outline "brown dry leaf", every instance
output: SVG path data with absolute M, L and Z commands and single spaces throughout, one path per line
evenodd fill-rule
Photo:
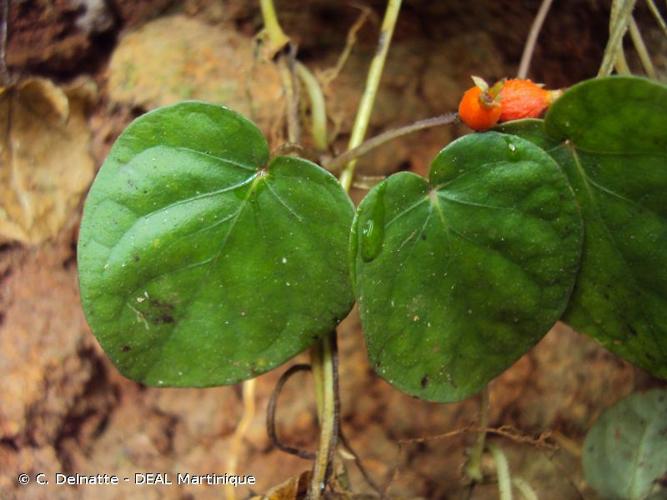
M 305 471 L 300 474 L 292 477 L 279 485 L 266 492 L 264 495 L 252 497 L 251 500 L 296 500 L 305 498 L 310 480 L 311 475 L 310 471 Z
M 0 242 L 17 241 L 29 244 L 38 244 L 56 235 L 71 215 L 93 177 L 95 168 L 94 161 L 89 151 L 90 132 L 87 125 L 87 108 L 94 94 L 90 83 L 84 81 L 63 89 L 43 78 L 29 78 L 15 85 L 0 89 Z
M 112 100 L 131 105 L 152 108 L 169 104 L 186 99 L 197 99 L 225 105 L 249 117 L 265 131 L 270 130 L 283 114 L 280 78 L 275 65 L 268 61 L 260 61 L 254 53 L 252 39 L 240 34 L 232 27 L 212 26 L 182 14 L 158 19 L 129 34 L 122 39 L 113 53 L 109 68 L 109 93 Z

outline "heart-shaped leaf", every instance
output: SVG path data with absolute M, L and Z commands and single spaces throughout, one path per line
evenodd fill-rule
M 354 207 L 335 178 L 310 161 L 278 156 L 267 165 L 268 146 L 260 131 L 252 123 L 224 107 L 197 102 L 188 102 L 155 110 L 134 121 L 119 138 L 93 184 L 85 206 L 79 241 L 79 266 L 82 301 L 89 322 L 102 347 L 125 376 L 152 385 L 200 387 L 234 383 L 269 370 L 308 347 L 319 336 L 330 331 L 348 313 L 353 302 L 347 262 L 347 241 Z
M 562 314 L 575 281 L 581 245 L 581 218 L 572 191 L 559 167 L 543 150 L 518 137 L 493 132 L 466 136 L 448 145 L 434 160 L 429 181 L 410 173 L 395 174 L 374 188 L 360 204 L 353 226 L 351 249 L 355 288 L 371 361 L 380 375 L 405 392 L 426 399 L 443 402 L 456 401 L 472 395 L 521 356 L 541 338 Z
M 610 350 L 661 377 L 667 377 L 667 87 L 641 78 L 631 77 L 612 77 L 587 81 L 572 87 L 555 103 L 543 122 L 538 119 L 507 124 L 501 129 L 522 136 L 545 148 L 565 171 L 574 190 L 585 222 L 585 238 L 580 275 L 564 319 L 577 330 L 594 337 Z
M 664 499 L 667 494 L 667 486 L 660 483 L 667 478 L 667 390 L 655 389 L 644 393 L 633 394 L 618 403 L 603 414 L 587 434 L 582 457 L 585 477 L 589 484 L 605 499 L 641 500 L 649 498 Z

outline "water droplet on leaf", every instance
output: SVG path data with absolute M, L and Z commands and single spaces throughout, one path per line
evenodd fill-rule
M 378 189 L 374 202 L 370 208 L 370 216 L 363 224 L 361 230 L 361 254 L 362 258 L 365 262 L 369 262 L 373 260 L 378 256 L 382 249 L 384 237 L 384 193 L 386 188 L 386 184 L 381 184 Z

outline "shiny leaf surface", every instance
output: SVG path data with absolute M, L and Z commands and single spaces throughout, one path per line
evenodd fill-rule
M 125 376 L 153 386 L 209 386 L 235 383 L 271 369 L 308 347 L 319 336 L 330 331 L 350 310 L 353 300 L 347 262 L 347 240 L 354 207 L 334 177 L 316 165 L 300 159 L 279 156 L 268 163 L 268 145 L 255 125 L 226 108 L 197 102 L 188 102 L 155 110 L 134 121 L 119 138 L 93 184 L 85 206 L 79 241 L 79 266 L 82 301 L 89 322 L 102 347 Z
M 580 275 L 564 320 L 581 332 L 592 336 L 613 352 L 663 378 L 667 377 L 667 86 L 636 77 L 612 77 L 584 82 L 573 87 L 554 104 L 544 121 L 534 120 L 508 124 L 501 129 L 522 136 L 545 148 L 564 170 L 575 192 L 585 223 L 585 240 Z
M 518 137 L 493 132 L 466 136 L 448 145 L 434 160 L 429 181 L 411 173 L 397 173 L 373 189 L 361 203 L 353 227 L 351 250 L 355 288 L 370 357 L 378 373 L 403 391 L 425 399 L 444 402 L 460 400 L 471 396 L 533 346 L 562 314 L 574 283 L 581 246 L 581 221 L 571 188 L 555 162 L 541 149 Z

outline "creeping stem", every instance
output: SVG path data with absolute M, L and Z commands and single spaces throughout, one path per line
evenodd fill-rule
M 629 30 L 631 38 L 639 57 L 644 70 L 649 78 L 656 79 L 656 72 L 644 41 L 640 31 L 634 18 L 630 18 Z
M 308 498 L 317 500 L 321 497 L 333 468 L 333 459 L 338 440 L 337 379 L 336 334 L 335 330 L 317 341 L 311 349 L 311 369 L 314 381 L 320 432 L 319 442 L 311 481 L 308 492 Z M 300 140 L 300 127 L 298 121 L 299 99 L 298 85 L 294 75 L 298 74 L 305 86 L 311 100 L 314 128 L 314 138 L 326 147 L 326 128 L 322 128 L 322 122 L 326 123 L 326 114 L 322 95 L 316 80 L 305 67 L 296 61 L 294 45 L 291 45 L 289 55 L 283 51 L 279 56 L 278 63 L 287 100 L 287 120 L 289 141 L 297 145 Z M 289 42 L 278 21 L 272 0 L 261 0 L 262 13 L 271 48 L 277 51 L 282 50 Z
M 387 142 L 402 136 L 429 128 L 452 123 L 457 120 L 457 113 L 449 113 L 447 114 L 420 120 L 406 126 L 388 130 L 369 139 L 356 147 L 348 150 L 325 164 L 325 167 L 330 171 L 335 172 L 364 155 Z
M 243 382 L 242 389 L 242 396 L 244 407 L 243 415 L 232 437 L 230 445 L 230 450 L 227 463 L 227 470 L 229 474 L 235 474 L 237 471 L 237 466 L 241 450 L 243 439 L 249 428 L 255 414 L 255 395 L 256 379 L 251 379 Z M 231 485 L 227 485 L 225 492 L 225 498 L 228 500 L 235 500 L 235 486 Z
M 381 28 L 377 50 L 371 63 L 364 90 L 358 110 L 347 149 L 353 149 L 362 143 L 367 131 L 375 99 L 379 85 L 388 51 L 400 9 L 402 0 L 389 0 Z M 349 191 L 352 184 L 357 160 L 353 160 L 348 163 L 339 180 L 345 191 Z
M 301 135 L 301 128 L 299 120 L 299 91 L 297 81 L 295 77 L 295 62 L 294 45 L 289 45 L 290 50 L 289 54 L 281 53 L 277 62 L 278 68 L 280 74 L 286 102 L 286 115 L 287 123 L 288 141 L 293 144 L 299 144 Z
M 260 4 L 264 27 L 265 32 L 269 40 L 270 46 L 270 54 L 275 54 L 284 48 L 290 41 L 288 36 L 284 32 L 278 21 L 274 5 L 272 0 L 260 0 Z
M 471 451 L 466 470 L 467 476 L 475 482 L 480 482 L 483 478 L 481 466 L 482 458 L 485 446 L 486 437 L 489 420 L 489 389 L 487 384 L 481 392 L 480 409 L 480 419 L 479 426 L 480 430 L 474 445 Z
M 339 414 L 337 392 L 337 362 L 336 331 L 334 330 L 316 343 L 311 349 L 311 368 L 314 380 L 318 415 L 320 426 L 320 437 L 308 497 L 312 499 L 320 499 L 333 468 L 333 460 L 339 434 Z M 323 96 L 318 82 L 306 67 L 295 61 L 293 51 L 291 57 L 291 68 L 287 63 L 284 52 L 278 62 L 288 100 L 288 130 L 289 140 L 294 143 L 299 143 L 299 131 L 295 124 L 298 107 L 298 92 L 292 75 L 297 74 L 306 89 L 310 100 L 313 125 L 312 131 L 317 147 L 324 150 L 328 142 L 326 130 L 326 112 Z M 362 143 L 368 127 L 372 110 L 387 54 L 401 5 L 401 0 L 389 0 L 382 25 L 377 51 L 371 63 L 366 83 L 349 142 L 349 149 L 353 149 Z M 278 21 L 272 0 L 260 0 L 265 29 L 272 50 L 274 54 L 283 49 L 289 42 Z M 347 165 L 341 176 L 340 181 L 344 190 L 348 193 L 354 176 L 356 160 L 352 159 Z
M 332 469 L 333 459 L 339 433 L 339 427 L 337 401 L 337 367 L 336 332 L 334 331 L 314 346 L 311 350 L 313 376 L 315 381 L 321 429 L 319 445 L 309 493 L 309 498 L 320 498 Z M 367 129 L 388 49 L 400 8 L 401 0 L 389 0 L 381 30 L 379 46 L 371 65 L 351 136 L 349 147 L 351 149 L 361 144 Z M 340 179 L 344 191 L 349 192 L 354 175 L 355 161 L 348 164 Z
M 324 96 L 321 88 L 317 80 L 310 70 L 304 65 L 297 61 L 295 66 L 296 72 L 302 83 L 309 97 L 312 123 L 311 127 L 311 132 L 317 149 L 322 151 L 326 149 L 328 145 L 327 130 L 327 116 Z
M 525 79 L 527 76 L 529 71 L 530 65 L 539 34 L 553 1 L 554 0 L 543 0 L 540 6 L 533 22 L 527 39 L 524 48 L 517 76 L 520 79 Z
M 489 448 L 493 456 L 496 466 L 498 482 L 499 494 L 500 500 L 513 500 L 512 485 L 509 466 L 506 457 L 499 447 L 492 443 Z
M 337 394 L 337 360 L 336 331 L 334 330 L 314 345 L 311 349 L 311 365 L 316 388 L 317 407 L 320 424 L 320 439 L 315 459 L 313 474 L 309 491 L 309 498 L 320 498 L 327 483 L 333 469 L 333 463 L 339 435 L 339 414 Z
M 629 22 L 637 0 L 615 0 L 612 4 L 612 13 L 610 17 L 610 36 L 604 53 L 602 62 L 598 73 L 598 77 L 607 76 L 611 73 L 614 66 L 618 59 L 618 54 L 622 52 L 622 40 L 628 28 Z

